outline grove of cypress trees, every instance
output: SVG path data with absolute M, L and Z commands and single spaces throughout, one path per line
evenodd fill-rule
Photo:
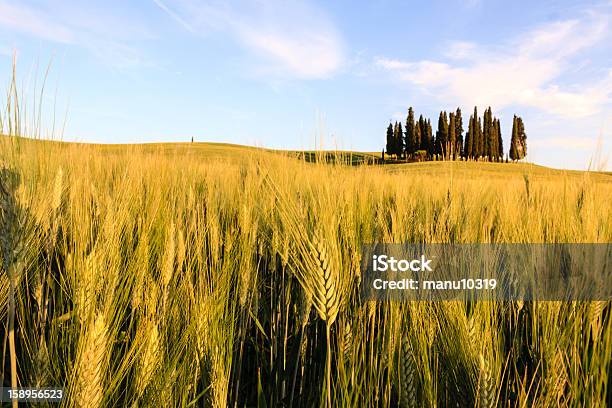
M 440 111 L 435 137 L 432 131 L 431 120 L 421 114 L 416 121 L 413 108 L 409 107 L 405 125 L 405 133 L 402 128 L 402 122 L 396 121 L 387 127 L 386 144 L 386 154 L 393 155 L 397 158 L 414 159 L 426 157 L 430 160 L 485 160 L 495 162 L 504 162 L 504 150 L 500 119 L 493 116 L 491 106 L 485 109 L 482 117 L 478 117 L 478 108 L 474 105 L 474 111 L 469 117 L 468 128 L 464 135 L 462 112 L 459 107 L 453 112 Z M 526 155 L 527 149 L 527 138 L 522 118 L 514 114 L 511 139 L 509 149 L 509 158 L 514 161 L 523 159 Z M 423 152 L 417 155 L 418 150 Z

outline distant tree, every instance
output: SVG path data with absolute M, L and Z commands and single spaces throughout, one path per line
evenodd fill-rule
M 445 155 L 447 140 L 448 142 L 448 124 L 447 115 L 445 111 L 441 111 L 439 116 L 438 125 L 438 129 L 436 133 L 435 146 L 434 154 L 441 156 Z
M 527 152 L 527 135 L 526 135 L 524 126 L 523 121 L 521 117 L 517 117 L 518 136 L 520 149 L 519 148 L 519 153 L 520 159 L 522 159 L 526 156 Z
M 503 146 L 503 141 L 501 131 L 500 119 L 497 119 L 495 129 L 496 129 L 497 145 L 497 161 L 498 161 L 502 162 L 503 160 L 504 153 Z
M 470 125 L 471 127 L 469 131 L 470 133 L 469 152 L 469 157 L 473 159 L 477 159 L 480 155 L 480 130 L 478 114 L 477 109 L 475 105 L 473 114 L 470 119 Z
M 394 128 L 391 122 L 387 128 L 386 141 L 386 150 L 387 154 L 391 155 L 394 154 L 395 146 L 395 139 Z
M 509 155 L 511 160 L 515 161 L 523 158 L 521 142 L 519 134 L 519 119 L 515 114 L 513 118 L 512 134 L 511 138 Z
M 420 150 L 420 147 L 422 135 L 421 127 L 420 127 L 418 121 L 415 125 L 415 129 L 414 130 L 415 136 L 414 141 L 415 139 L 415 145 L 414 152 L 413 154 Z
M 423 132 L 422 131 L 421 123 L 418 121 L 415 124 L 415 130 L 414 147 L 415 151 L 416 151 L 420 150 L 422 137 Z M 422 116 L 423 115 L 421 115 L 419 120 L 421 120 Z
M 458 107 L 455 114 L 455 130 L 456 144 L 454 148 L 454 152 L 455 158 L 461 157 L 463 154 L 463 132 L 462 113 L 460 108 Z
M 435 153 L 435 146 L 432 129 L 431 121 L 428 117 L 426 124 L 427 144 L 427 153 L 429 157 L 433 157 Z
M 419 145 L 420 150 L 428 151 L 428 145 L 429 145 L 427 129 L 427 122 L 423 117 L 421 114 L 418 121 L 418 125 L 420 129 L 420 147 Z
M 446 151 L 446 155 L 448 159 L 453 160 L 455 152 L 457 140 L 456 135 L 456 123 L 455 114 L 452 112 L 449 113 L 448 138 L 447 147 Z
M 466 159 L 471 159 L 473 156 L 473 151 L 474 129 L 474 120 L 472 114 L 469 119 L 468 126 L 468 130 L 466 134 L 465 139 L 463 151 L 463 157 Z
M 493 151 L 496 150 L 495 143 L 493 139 L 494 130 L 493 127 L 493 120 L 491 107 L 488 107 L 485 111 L 483 115 L 483 155 L 487 160 L 491 161 L 493 158 Z
M 476 157 L 477 159 L 483 156 L 484 148 L 484 140 L 482 127 L 482 123 L 480 118 L 478 118 L 476 122 L 476 135 L 477 135 L 476 139 L 478 143 L 477 144 L 477 148 Z
M 410 156 L 414 154 L 417 149 L 418 151 L 418 145 L 416 140 L 416 136 L 414 116 L 413 108 L 409 107 L 406 121 L 405 134 L 406 135 L 405 140 L 405 148 L 407 156 Z
M 395 144 L 395 155 L 396 153 L 397 158 L 401 158 L 404 150 L 404 146 L 403 142 L 404 138 L 404 135 L 401 122 L 396 122 L 396 126 L 394 134 Z

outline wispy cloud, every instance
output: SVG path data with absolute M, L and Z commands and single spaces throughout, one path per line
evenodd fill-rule
M 191 25 L 176 13 L 167 7 L 163 1 L 159 0 L 152 0 L 156 5 L 184 28 L 188 31 L 193 33 L 195 31 Z
M 249 53 L 257 57 L 264 64 L 259 68 L 268 74 L 308 79 L 328 77 L 341 68 L 345 59 L 342 39 L 329 17 L 319 8 L 312 4 L 302 1 L 287 2 L 278 0 L 264 2 L 249 0 L 238 1 L 231 4 L 224 2 L 205 2 L 197 0 L 178 0 L 172 1 L 152 0 L 166 13 L 188 31 L 204 36 L 211 31 L 220 31 L 228 34 Z
M 60 43 L 72 43 L 74 40 L 74 35 L 72 31 L 64 25 L 51 20 L 39 12 L 26 6 L 21 5 L 17 3 L 13 4 L 4 1 L 0 3 L 0 26 L 16 31 Z
M 376 66 L 396 74 L 399 78 L 420 88 L 426 93 L 448 101 L 466 105 L 491 105 L 498 109 L 516 104 L 540 109 L 546 112 L 570 118 L 584 117 L 599 112 L 612 99 L 612 69 L 602 73 L 599 78 L 585 77 L 572 81 L 563 81 L 565 73 L 574 67 L 573 63 L 580 53 L 603 41 L 609 40 L 609 14 L 586 14 L 581 18 L 551 23 L 539 27 L 497 47 L 485 46 L 469 42 L 450 43 L 442 60 L 403 61 L 385 58 L 377 58 Z
M 35 7 L 29 6 L 21 2 L 0 0 L 0 29 L 33 37 L 54 43 L 77 46 L 87 50 L 101 59 L 107 64 L 116 67 L 123 67 L 142 64 L 143 59 L 139 52 L 128 44 L 130 40 L 146 38 L 151 38 L 151 33 L 132 19 L 121 18 L 116 15 L 108 14 L 104 9 L 80 7 L 72 5 L 67 6 L 61 3 L 47 3 L 43 1 Z

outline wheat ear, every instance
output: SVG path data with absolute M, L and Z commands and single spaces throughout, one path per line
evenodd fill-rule
M 315 261 L 315 269 L 310 277 L 313 281 L 309 283 L 312 289 L 312 297 L 316 308 L 322 320 L 326 321 L 330 326 L 335 320 L 339 310 L 339 294 L 337 280 L 335 272 L 330 264 L 329 256 L 325 246 L 319 238 L 315 238 L 311 246 L 313 257 Z
M 89 326 L 87 331 L 82 341 L 82 349 L 76 367 L 77 376 L 75 386 L 74 402 L 77 407 L 90 407 L 92 408 L 101 406 L 104 394 L 104 377 L 106 369 L 107 345 L 107 328 L 105 319 L 103 313 L 98 313 L 94 320 Z
M 494 385 L 490 370 L 490 367 L 488 363 L 485 359 L 481 353 L 479 356 L 479 371 L 478 394 L 479 408 L 490 408 L 495 406 L 495 398 Z
M 413 408 L 417 406 L 417 372 L 414 354 L 408 340 L 403 339 L 400 355 L 400 406 L 406 408 L 406 407 Z

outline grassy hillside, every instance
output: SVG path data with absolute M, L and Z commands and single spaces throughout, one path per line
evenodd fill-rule
M 566 172 L 525 164 L 451 163 L 357 166 L 306 161 L 297 152 L 277 152 L 224 144 L 162 144 L 122 146 L 64 144 L 0 138 L 3 272 L 0 276 L 0 321 L 6 321 L 9 300 L 15 298 L 15 331 L 2 325 L 2 338 L 12 338 L 15 352 L 4 360 L 3 373 L 16 373 L 21 385 L 64 385 L 67 395 L 65 406 L 217 406 L 452 406 L 604 406 L 611 400 L 612 320 L 610 302 L 365 302 L 360 296 L 361 244 L 375 242 L 520 242 L 612 242 L 612 186 L 609 174 Z

